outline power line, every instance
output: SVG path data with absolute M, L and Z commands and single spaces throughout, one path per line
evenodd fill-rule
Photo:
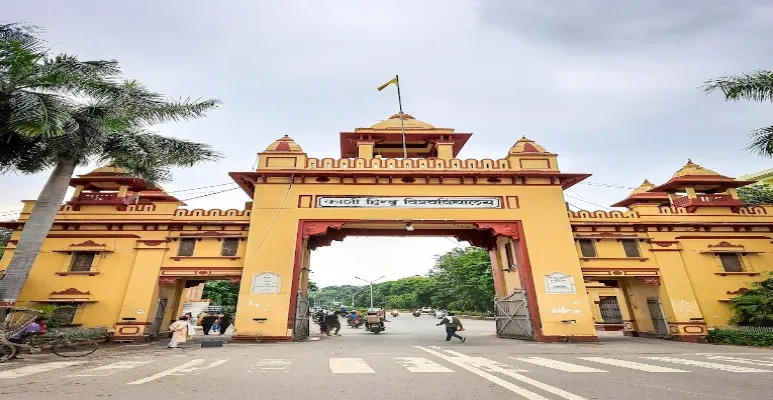
M 590 201 L 581 199 L 568 194 L 569 193 L 564 193 L 565 196 L 581 202 L 595 206 L 603 209 L 612 210 L 611 208 L 594 203 Z
M 285 204 L 290 196 L 291 189 L 294 183 L 294 172 L 290 179 L 290 183 L 288 186 L 285 197 L 277 210 L 271 223 L 269 226 L 267 231 L 263 238 L 254 251 L 249 257 L 245 259 L 244 265 L 246 266 L 251 259 L 258 252 L 269 235 L 279 216 Z
M 197 196 L 189 198 L 183 199 L 180 201 L 187 201 L 195 199 L 201 198 L 218 194 L 238 189 L 240 189 L 240 187 L 234 187 L 236 188 L 231 188 L 222 190 L 215 192 Z

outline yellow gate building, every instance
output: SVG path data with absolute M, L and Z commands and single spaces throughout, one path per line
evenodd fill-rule
M 586 179 L 589 174 L 560 172 L 557 155 L 524 137 L 497 159 L 460 159 L 456 157 L 472 134 L 434 126 L 404 115 L 408 159 L 404 159 L 398 115 L 371 126 L 339 134 L 341 157 L 312 159 L 290 137 L 279 138 L 260 153 L 256 170 L 229 174 L 252 199 L 242 210 L 187 210 L 179 199 L 110 165 L 72 179 L 75 194 L 61 209 L 39 255 L 18 304 L 37 308 L 49 303 L 77 305 L 69 319 L 73 325 L 114 327 L 116 339 L 135 340 L 163 331 L 181 313 L 184 290 L 215 278 L 240 282 L 234 339 L 288 341 L 308 336 L 306 291 L 312 250 L 348 236 L 451 236 L 489 250 L 497 299 L 495 307 L 498 335 L 542 341 L 596 341 L 598 330 L 623 330 L 626 334 L 692 341 L 703 339 L 709 327 L 726 325 L 731 315 L 729 301 L 773 267 L 773 207 L 744 207 L 734 190 L 751 182 L 731 179 L 689 161 L 664 184 L 645 183 L 614 205 L 626 211 L 568 211 L 562 191 Z M 20 231 L 35 202 L 25 201 L 20 220 L 1 224 L 15 231 L 0 264 L 1 271 L 9 264 Z

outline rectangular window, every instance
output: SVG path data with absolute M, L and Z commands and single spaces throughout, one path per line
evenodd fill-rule
M 50 320 L 56 325 L 68 325 L 73 323 L 77 310 L 81 303 L 72 303 L 65 305 L 57 305 L 51 313 Z
M 178 251 L 178 256 L 185 257 L 189 256 L 193 256 L 194 251 L 196 243 L 196 239 L 190 238 L 180 239 L 180 245 Z
M 236 256 L 238 249 L 240 239 L 236 238 L 227 238 L 223 240 L 221 250 L 221 256 Z
M 628 239 L 621 240 L 626 257 L 641 257 L 641 254 L 638 242 L 638 240 Z
M 91 271 L 92 266 L 96 252 L 74 252 L 72 257 L 72 261 L 70 267 L 70 272 L 86 272 Z
M 719 254 L 719 258 L 725 272 L 743 272 L 744 270 L 743 265 L 741 259 L 738 254 L 734 253 L 728 253 L 724 254 Z
M 593 240 L 587 239 L 581 239 L 577 242 L 579 242 L 582 257 L 597 257 L 597 253 Z

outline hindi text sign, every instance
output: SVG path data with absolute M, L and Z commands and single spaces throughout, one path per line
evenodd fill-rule
M 412 208 L 435 209 L 490 209 L 501 208 L 501 197 L 374 197 L 352 196 L 317 196 L 317 208 Z
M 280 293 L 281 283 L 281 278 L 278 274 L 270 272 L 264 272 L 259 274 L 253 275 L 251 286 L 251 293 L 256 294 L 275 294 Z
M 554 272 L 544 276 L 546 292 L 549 294 L 576 294 L 576 289 L 573 276 L 558 272 Z

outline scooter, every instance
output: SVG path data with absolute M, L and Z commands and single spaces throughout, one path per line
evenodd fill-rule
M 400 314 L 396 311 L 392 311 L 391 314 L 394 317 L 396 317 Z
M 365 327 L 367 331 L 377 334 L 385 330 L 384 324 L 380 317 L 373 315 L 368 315 L 365 323 Z
M 358 318 L 354 318 L 356 319 L 352 319 L 348 320 L 348 325 L 353 328 L 360 328 L 358 327 L 362 326 L 362 319 Z
M 421 312 L 417 310 L 412 313 L 412 315 L 415 317 L 419 317 L 421 316 Z

